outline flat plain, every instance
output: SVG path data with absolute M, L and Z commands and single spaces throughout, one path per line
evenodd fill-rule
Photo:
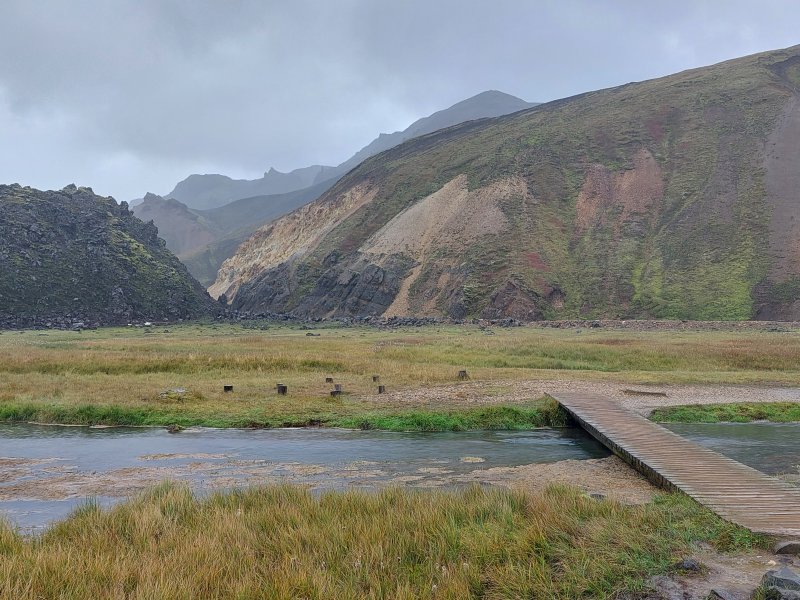
M 654 586 L 652 576 L 668 577 L 671 585 L 705 586 L 737 576 L 750 586 L 763 572 L 770 540 L 726 523 L 684 496 L 659 493 L 614 458 L 488 470 L 485 484 L 500 486 L 492 491 L 474 486 L 450 492 L 400 489 L 315 495 L 295 486 L 263 486 L 196 497 L 186 488 L 165 484 L 107 510 L 89 502 L 67 519 L 32 537 L 0 523 L 0 596 L 19 598 L 58 597 L 475 598 L 644 598 Z M 800 363 L 800 336 L 793 330 L 647 331 L 594 328 L 491 327 L 472 325 L 395 328 L 211 323 L 93 330 L 3 332 L 0 336 L 0 420 L 93 425 L 205 425 L 222 427 L 335 426 L 405 430 L 524 429 L 559 423 L 563 415 L 541 396 L 550 389 L 593 390 L 610 395 L 640 412 L 678 410 L 697 420 L 725 417 L 782 419 L 794 415 Z M 701 556 L 715 567 L 690 584 L 672 564 L 688 555 Z M 586 479 L 617 491 L 598 501 L 585 494 Z M 696 400 L 705 410 L 679 408 Z M 334 384 L 342 385 L 343 395 L 331 397 Z M 287 395 L 277 394 L 277 383 L 287 385 Z
M 694 389 L 699 402 L 783 400 L 800 379 L 800 335 L 793 331 L 640 331 L 582 328 L 436 326 L 390 329 L 258 324 L 209 324 L 69 331 L 3 332 L 0 336 L 0 419 L 78 424 L 137 425 L 283 426 L 312 424 L 358 426 L 382 425 L 386 428 L 415 428 L 414 422 L 396 418 L 435 414 L 464 417 L 451 428 L 496 428 L 542 424 L 540 399 L 547 386 L 592 387 L 617 393 L 631 386 L 670 386 L 670 396 L 691 405 Z M 659 406 L 658 396 L 643 396 L 646 408 Z M 379 396 L 372 375 L 378 375 L 387 393 Z M 278 395 L 275 387 L 279 382 L 288 386 L 288 395 Z M 345 392 L 337 398 L 330 395 L 335 383 Z M 467 370 L 469 381 L 458 381 L 458 371 Z M 233 385 L 233 392 L 223 392 L 224 385 Z

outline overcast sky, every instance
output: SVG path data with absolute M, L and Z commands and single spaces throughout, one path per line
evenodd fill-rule
M 586 91 L 659 76 L 740 56 L 800 43 L 800 5 L 795 1 L 675 1 L 371 0 L 0 0 L 0 183 L 18 183 L 54 190 L 73 182 L 125 201 L 151 191 L 164 194 L 190 173 L 221 173 L 236 177 L 258 178 L 271 165 L 283 171 L 312 164 L 338 164 L 381 133 L 403 129 L 416 119 L 487 89 L 498 89 L 530 101 L 547 101 Z

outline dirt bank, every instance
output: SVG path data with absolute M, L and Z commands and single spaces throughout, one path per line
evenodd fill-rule
M 539 398 L 547 393 L 568 392 L 582 392 L 598 394 L 614 399 L 626 407 L 640 414 L 647 415 L 657 407 L 691 404 L 712 404 L 738 402 L 800 402 L 800 388 L 735 385 L 663 385 L 655 386 L 608 382 L 573 381 L 553 379 L 549 380 L 472 382 L 398 391 L 367 397 L 378 405 L 398 407 L 437 409 L 446 406 L 474 406 L 519 403 Z

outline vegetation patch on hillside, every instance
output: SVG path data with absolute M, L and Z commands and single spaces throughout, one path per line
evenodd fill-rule
M 254 598 L 565 598 L 616 598 L 620 593 L 644 590 L 646 577 L 665 572 L 696 542 L 707 542 L 724 551 L 766 546 L 767 540 L 724 522 L 683 495 L 666 495 L 647 505 L 632 507 L 609 501 L 597 501 L 572 488 L 552 487 L 540 495 L 473 487 L 461 492 L 421 492 L 393 489 L 370 493 L 352 491 L 323 493 L 320 497 L 298 487 L 259 487 L 198 498 L 185 488 L 165 485 L 107 511 L 90 502 L 39 536 L 27 538 L 0 524 L 0 596 L 22 600 L 45 597 L 94 598 L 109 596 L 179 598 L 223 597 Z

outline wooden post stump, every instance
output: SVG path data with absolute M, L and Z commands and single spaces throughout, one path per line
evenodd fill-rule
M 334 391 L 341 392 L 342 390 L 342 385 L 340 384 L 335 384 L 334 387 Z
M 378 388 L 378 394 L 382 394 L 385 393 L 385 386 L 383 385 L 379 385 Z
M 458 373 L 458 379 L 463 380 L 465 380 L 469 378 L 466 370 L 460 370 Z
M 373 375 L 372 377 L 372 381 L 375 383 L 379 382 L 380 380 L 380 376 L 378 375 Z
M 330 392 L 331 397 L 337 397 L 341 395 L 343 391 L 339 390 L 334 390 Z
M 224 385 L 223 388 L 224 392 L 227 393 L 232 392 L 234 388 L 233 389 L 233 385 Z
M 286 395 L 288 390 L 287 386 L 283 384 L 277 384 L 276 387 L 277 393 L 280 395 Z
M 332 377 L 326 377 L 325 380 L 326 383 L 333 383 L 333 381 L 334 381 Z

